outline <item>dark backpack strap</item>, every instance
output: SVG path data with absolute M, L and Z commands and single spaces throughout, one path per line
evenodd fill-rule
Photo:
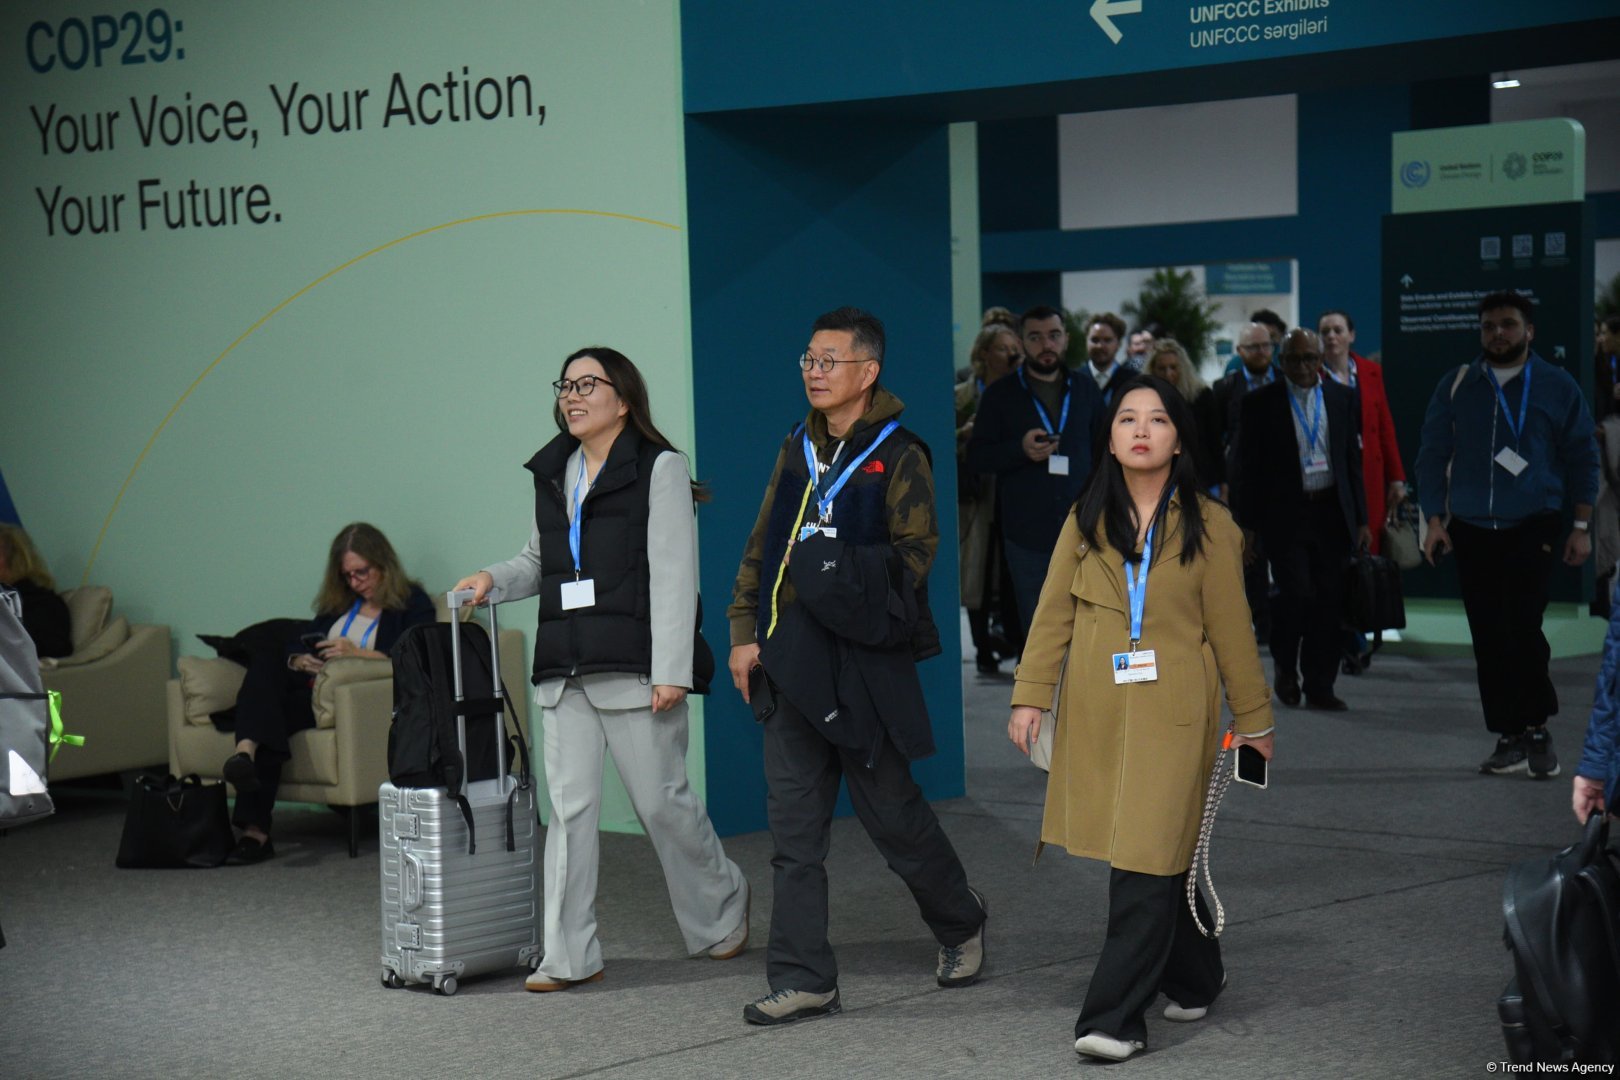
M 468 855 L 476 854 L 476 845 L 474 819 L 469 803 L 464 794 L 458 792 L 452 796 L 462 814 L 468 829 Z

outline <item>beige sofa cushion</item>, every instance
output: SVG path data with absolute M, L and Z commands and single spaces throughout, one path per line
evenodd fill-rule
M 112 598 L 110 589 L 102 586 L 85 586 L 65 591 L 61 595 L 69 611 L 73 652 L 78 653 L 105 628 L 110 613 Z
M 338 687 L 352 683 L 392 679 L 391 660 L 355 657 L 338 659 L 328 662 L 317 677 L 313 689 L 313 708 L 317 729 L 335 728 L 336 718 L 335 698 Z
M 43 670 L 76 666 L 90 663 L 102 659 L 111 654 L 127 642 L 131 634 L 128 620 L 123 616 L 117 616 L 85 644 L 75 646 L 75 650 L 69 657 L 41 659 L 40 665 Z
M 177 662 L 186 722 L 195 725 L 211 725 L 211 714 L 233 708 L 247 670 L 233 661 L 216 658 L 181 656 Z

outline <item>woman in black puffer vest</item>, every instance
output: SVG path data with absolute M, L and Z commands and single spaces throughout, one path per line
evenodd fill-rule
M 535 523 L 529 542 L 516 557 L 465 578 L 457 586 L 495 603 L 539 596 L 534 673 L 551 814 L 546 838 L 544 960 L 525 986 L 544 993 L 603 977 L 594 907 L 599 848 L 597 835 L 605 753 L 609 753 L 661 862 L 674 911 L 689 953 L 727 959 L 742 953 L 748 938 L 748 885 L 737 866 L 726 857 L 704 806 L 686 780 L 687 693 L 706 692 L 714 661 L 698 635 L 694 502 L 707 494 L 690 480 L 684 459 L 652 423 L 645 383 L 631 360 L 613 349 L 591 346 L 566 358 L 553 414 L 560 433 L 527 463 L 535 490 Z

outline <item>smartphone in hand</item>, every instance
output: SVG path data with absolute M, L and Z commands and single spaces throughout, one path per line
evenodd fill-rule
M 1268 761 L 1253 745 L 1243 744 L 1237 747 L 1234 766 L 1234 779 L 1241 783 L 1264 789 L 1268 786 Z
M 319 647 L 326 639 L 326 635 L 318 632 L 309 632 L 300 635 L 299 639 L 309 653 L 317 653 Z

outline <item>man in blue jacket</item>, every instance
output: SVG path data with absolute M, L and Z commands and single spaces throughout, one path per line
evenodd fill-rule
M 987 386 L 981 397 L 972 435 L 965 451 L 968 469 L 997 476 L 998 515 L 1006 558 L 1021 619 L 1027 632 L 1062 525 L 1090 471 L 1093 426 L 1102 409 L 1102 396 L 1095 381 L 1064 367 L 1068 338 L 1061 311 L 1039 305 L 1023 313 L 1020 329 L 1027 361 L 1013 374 Z
M 1579 567 L 1591 554 L 1590 521 L 1598 483 L 1598 461 L 1592 416 L 1575 378 L 1531 352 L 1534 330 L 1532 301 L 1512 291 L 1485 295 L 1479 306 L 1482 352 L 1476 360 L 1443 376 L 1427 408 L 1416 466 L 1420 500 L 1430 511 L 1423 555 L 1432 565 L 1437 552 L 1456 551 L 1460 585 L 1474 648 L 1481 701 L 1487 728 L 1499 737 L 1495 749 L 1479 768 L 1483 774 L 1526 772 L 1536 780 L 1557 776 L 1560 770 L 1546 722 L 1559 708 L 1548 670 L 1550 649 L 1541 628 L 1562 525 L 1561 509 L 1566 497 L 1574 504 L 1574 527 L 1561 547 L 1564 563 Z

